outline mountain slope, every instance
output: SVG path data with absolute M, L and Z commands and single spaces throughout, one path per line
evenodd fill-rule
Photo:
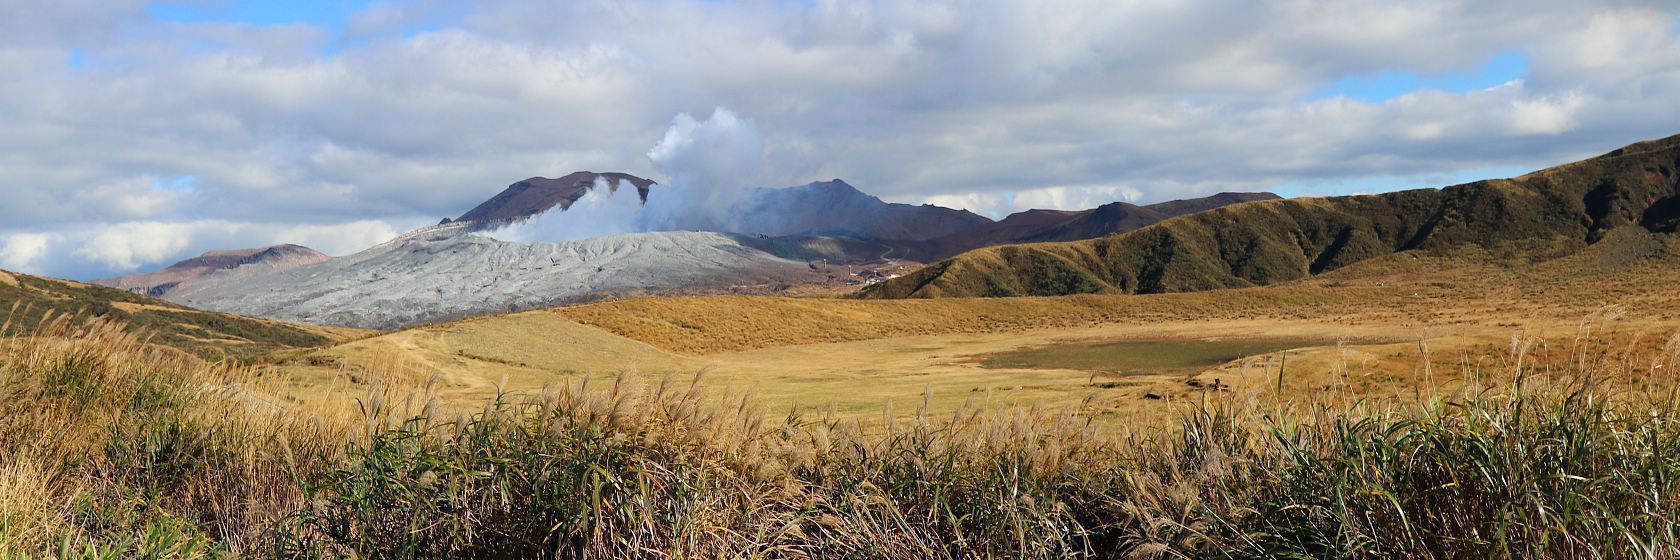
M 1094 209 L 1076 211 L 1030 210 L 1013 214 L 1000 221 L 982 225 L 932 240 L 920 247 L 910 257 L 937 260 L 978 248 L 1005 244 L 1084 240 L 1134 230 L 1169 218 L 1247 201 L 1279 199 L 1277 195 L 1270 193 L 1220 193 L 1209 197 L 1172 201 L 1142 206 L 1121 202 L 1110 203 Z
M 654 181 L 623 173 L 597 173 L 586 171 L 579 171 L 557 178 L 534 177 L 514 183 L 496 195 L 458 217 L 455 221 L 477 222 L 489 226 L 502 225 L 527 219 L 557 206 L 563 211 L 579 200 L 598 181 L 605 181 L 614 187 L 627 185 L 635 188 L 644 203 Z
M 863 296 L 877 298 L 1175 292 L 1262 285 L 1308 277 L 1367 259 L 1404 251 L 1446 251 L 1471 244 L 1517 257 L 1540 258 L 1565 254 L 1602 239 L 1617 228 L 1637 228 L 1662 234 L 1680 230 L 1680 136 L 1638 143 L 1595 158 L 1536 172 L 1514 179 L 1482 181 L 1439 189 L 1422 189 L 1376 195 L 1249 202 L 1176 218 L 1125 234 L 1077 242 L 997 246 L 966 253 L 864 291 Z
M 739 233 L 779 236 L 815 233 L 845 232 L 877 239 L 918 241 L 936 238 L 992 223 L 990 219 L 966 211 L 925 204 L 919 206 L 887 202 L 862 192 L 841 180 L 835 180 L 779 189 L 760 189 L 753 192 L 746 203 L 735 209 L 736 222 L 751 230 Z
M 167 298 L 192 307 L 319 324 L 384 328 L 603 297 L 609 294 L 669 290 L 717 290 L 740 286 L 819 281 L 824 277 L 802 259 L 840 257 L 844 251 L 876 251 L 876 244 L 826 243 L 819 239 L 767 239 L 711 232 L 661 232 L 607 236 L 561 243 L 514 243 L 473 233 L 410 239 L 304 267 L 262 275 L 215 274 L 170 292 Z
M 181 261 L 155 272 L 135 274 L 97 280 L 93 283 L 157 297 L 181 284 L 207 275 L 219 270 L 228 270 L 251 266 L 257 266 L 274 270 L 282 270 L 324 261 L 331 257 L 312 249 L 297 245 L 284 244 L 266 247 L 247 249 L 209 251 L 197 257 Z
M 248 358 L 278 350 L 318 346 L 347 339 L 355 333 L 197 310 L 120 289 L 0 271 L 0 309 L 6 310 L 0 321 L 7 326 L 1 336 L 30 335 L 59 316 L 102 317 L 123 322 L 128 329 L 148 335 L 150 342 L 181 349 L 212 360 L 226 356 Z

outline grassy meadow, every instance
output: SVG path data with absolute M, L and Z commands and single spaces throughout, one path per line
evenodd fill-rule
M 1002 369 L 1030 368 L 1037 369 L 1074 369 L 1122 375 L 1161 372 L 1184 371 L 1196 373 L 1210 367 L 1252 356 L 1268 354 L 1289 349 L 1337 344 L 1337 340 L 1309 339 L 1261 339 L 1184 340 L 1153 340 L 1057 344 L 1002 353 L 986 357 L 981 363 L 982 367 Z
M 286 403 L 273 400 L 272 372 L 161 350 L 111 321 L 60 319 L 0 342 L 0 471 L 0 549 L 13 558 L 369 557 L 631 558 L 648 556 L 802 558 L 1124 557 L 1129 558 L 1423 557 L 1630 558 L 1680 555 L 1671 513 L 1680 508 L 1680 416 L 1671 371 L 1680 365 L 1680 338 L 1618 331 L 1609 311 L 1581 322 L 1566 337 L 1513 337 L 1499 357 L 1469 367 L 1432 369 L 1409 396 L 1373 400 L 1351 390 L 1314 394 L 1288 390 L 1282 366 L 1273 382 L 1211 390 L 1173 404 L 1168 429 L 1129 429 L 1096 423 L 1079 407 L 979 406 L 936 412 L 925 406 L 883 411 L 873 417 L 776 413 L 746 395 L 721 395 L 673 376 L 575 380 L 534 392 L 506 393 L 478 407 L 448 406 L 425 392 L 375 387 L 346 408 L 329 401 Z
M 116 314 L 14 313 L 0 350 L 0 557 L 31 558 L 990 558 L 1680 558 L 1672 511 L 1680 510 L 1679 294 L 1669 289 L 1673 260 L 1589 252 L 1556 262 L 1487 264 L 1486 256 L 1389 258 L 1281 286 L 1204 293 L 965 300 L 881 301 L 729 296 L 633 299 L 468 319 L 376 335 L 320 330 L 331 341 L 254 354 L 194 351 Z

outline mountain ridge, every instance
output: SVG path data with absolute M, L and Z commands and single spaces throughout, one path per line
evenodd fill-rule
M 970 250 L 1001 244 L 1070 241 L 1094 238 L 1137 229 L 1176 216 L 1198 212 L 1246 201 L 1282 198 L 1270 192 L 1247 193 L 1223 192 L 1205 197 L 1175 200 L 1141 206 L 1123 201 L 1119 201 L 1084 210 L 1059 210 L 1035 209 L 1014 213 L 996 222 L 928 241 L 917 248 L 917 256 L 928 257 L 932 260 L 944 259 Z
M 1079 293 L 1153 293 L 1248 287 L 1306 278 L 1375 257 L 1407 251 L 1447 251 L 1470 244 L 1535 258 L 1558 252 L 1568 253 L 1599 241 L 1618 228 L 1636 227 L 1655 233 L 1675 233 L 1680 222 L 1680 135 L 1632 144 L 1599 156 L 1507 179 L 1484 180 L 1437 189 L 1418 189 L 1373 195 L 1252 201 L 1173 218 L 1132 232 L 1083 241 L 995 246 L 971 251 L 864 290 L 859 297 L 885 298 L 1056 295 Z
M 745 203 L 732 211 L 735 223 L 748 225 L 755 230 L 738 233 L 778 236 L 844 231 L 883 240 L 920 241 L 957 233 L 966 229 L 992 223 L 990 219 L 965 210 L 947 208 L 930 204 L 916 205 L 886 202 L 837 178 L 793 187 L 755 190 L 745 198 Z

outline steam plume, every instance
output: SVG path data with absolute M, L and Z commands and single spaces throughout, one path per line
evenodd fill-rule
M 765 149 L 755 122 L 720 106 L 706 120 L 697 120 L 687 113 L 678 114 L 662 139 L 647 154 L 654 166 L 668 178 L 668 183 L 651 189 L 643 205 L 633 188 L 622 189 L 599 178 L 585 195 L 565 211 L 555 208 L 522 224 L 495 230 L 491 235 L 501 239 L 525 242 L 555 242 L 626 233 L 681 230 L 744 231 L 747 225 L 736 210 L 747 206 L 755 191 L 747 186 L 761 177 L 765 164 Z

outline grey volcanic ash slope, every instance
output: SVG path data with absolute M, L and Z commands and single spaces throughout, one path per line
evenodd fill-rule
M 309 266 L 263 275 L 214 275 L 166 294 L 167 299 L 197 308 L 319 324 L 387 328 L 480 313 L 513 310 L 584 299 L 602 293 L 722 287 L 816 279 L 806 262 L 780 258 L 751 245 L 769 240 L 711 232 L 664 232 L 609 236 L 562 243 L 513 243 L 472 234 L 406 240 Z M 791 243 L 787 248 L 821 256 L 823 243 Z
M 249 267 L 272 271 L 283 270 L 326 261 L 331 257 L 307 247 L 289 244 L 282 244 L 259 248 L 209 251 L 197 257 L 181 261 L 158 271 L 97 280 L 94 284 L 123 289 L 156 297 L 162 295 L 184 283 L 192 281 L 218 271 L 239 269 Z

